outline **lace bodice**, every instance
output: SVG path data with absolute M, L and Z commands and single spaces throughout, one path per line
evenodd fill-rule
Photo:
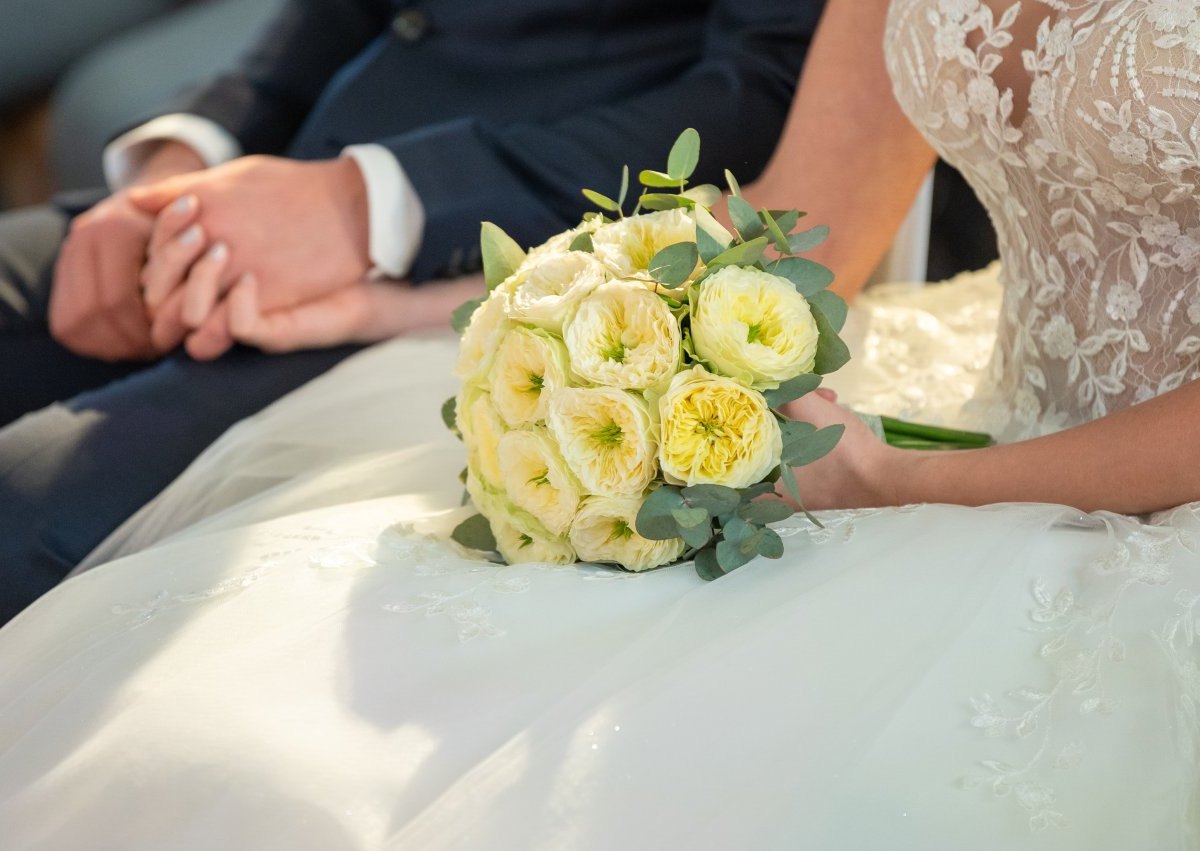
M 1200 375 L 1200 209 L 1195 196 L 1200 168 L 1200 3 L 1184 0 L 892 0 L 886 42 L 887 62 L 901 106 L 944 158 L 963 172 L 988 210 L 997 231 L 1005 293 L 993 366 L 998 397 L 1008 401 L 1000 430 L 1010 439 L 1082 422 L 1166 392 Z

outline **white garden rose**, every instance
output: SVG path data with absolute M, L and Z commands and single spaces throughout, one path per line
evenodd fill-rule
M 542 254 L 526 262 L 504 283 L 509 292 L 508 315 L 514 320 L 531 324 L 556 333 L 561 333 L 564 323 L 569 320 L 578 304 L 593 290 L 606 280 L 604 266 L 592 255 L 583 251 L 563 251 Z
M 608 496 L 636 496 L 643 493 L 657 473 L 657 425 L 650 405 L 639 395 L 615 388 L 597 387 L 593 388 L 566 388 L 556 391 L 549 399 L 547 423 L 566 462 L 587 493 Z
M 818 329 L 807 301 L 787 279 L 753 268 L 731 266 L 720 269 L 704 280 L 693 295 L 691 314 L 691 333 L 697 356 L 710 364 L 717 372 L 758 389 L 774 389 L 782 383 L 814 369 L 818 339 Z
M 533 517 L 513 504 L 504 494 L 490 490 L 469 472 L 467 482 L 467 489 L 474 505 L 487 520 L 497 543 L 497 549 L 508 564 L 537 563 L 565 565 L 574 563 L 577 559 L 573 549 L 565 538 L 554 536 Z
M 499 451 L 500 465 L 504 490 L 515 505 L 531 514 L 553 535 L 563 536 L 569 528 L 582 497 L 578 482 L 559 453 L 558 449 L 545 430 L 510 431 L 500 440 Z
M 613 281 L 597 287 L 579 306 L 574 318 L 566 328 L 565 339 L 574 374 L 588 382 L 627 389 L 641 390 L 664 384 L 680 367 L 682 356 L 682 340 L 679 325 L 665 301 L 652 291 L 636 283 Z
M 459 354 L 453 374 L 464 382 L 478 381 L 486 377 L 500 342 L 513 326 L 507 316 L 507 294 L 495 290 L 473 313 L 470 322 L 461 339 Z
M 646 539 L 636 532 L 636 517 L 644 499 L 640 497 L 590 497 L 583 502 L 571 531 L 570 540 L 579 558 L 591 562 L 612 562 L 634 571 L 640 571 L 672 563 L 680 558 L 686 550 L 686 544 L 679 538 L 660 541 Z
M 499 457 L 499 441 L 507 430 L 487 391 L 475 385 L 465 385 L 459 393 L 456 408 L 456 419 L 468 456 L 468 466 L 476 471 L 478 475 L 493 487 L 498 487 L 502 481 Z
M 676 243 L 696 241 L 696 222 L 692 212 L 681 209 L 672 209 L 624 218 L 598 228 L 593 235 L 594 253 L 617 277 L 633 276 L 647 271 L 651 260 L 660 250 Z
M 561 340 L 542 330 L 516 326 L 500 342 L 491 367 L 489 385 L 493 403 L 508 426 L 514 428 L 539 422 L 545 419 L 547 399 L 552 391 L 569 384 L 569 367 L 567 350 Z
M 781 462 L 782 436 L 778 423 L 761 393 L 746 387 L 736 381 L 709 373 L 701 366 L 677 375 L 659 401 L 661 436 L 659 460 L 667 482 L 684 485 L 712 484 L 741 489 L 761 481 Z
M 583 220 L 580 225 L 567 231 L 554 235 L 541 245 L 531 248 L 528 252 L 525 260 L 517 271 L 520 272 L 528 264 L 536 262 L 545 255 L 562 253 L 568 251 L 578 236 L 584 233 L 593 233 L 605 223 L 599 215 Z

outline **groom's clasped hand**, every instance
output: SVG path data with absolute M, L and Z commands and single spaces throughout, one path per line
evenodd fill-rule
M 369 339 L 376 317 L 373 310 L 399 283 L 368 280 L 368 213 L 365 187 L 357 165 L 349 158 L 308 162 L 252 155 L 209 169 L 182 174 L 128 191 L 131 205 L 154 217 L 140 279 L 153 344 L 159 352 L 183 343 L 191 357 L 203 360 L 219 357 L 236 342 L 273 352 Z
M 61 342 L 79 353 L 115 360 L 153 359 L 182 345 L 195 360 L 214 360 L 238 342 L 272 352 L 373 340 L 387 335 L 386 308 L 406 287 L 402 282 L 369 280 L 367 193 L 358 167 L 351 158 L 307 161 L 252 155 L 206 169 L 171 151 L 163 152 L 172 173 L 120 192 L 77 220 L 60 258 L 52 325 Z M 84 292 L 70 284 L 85 279 L 91 270 L 97 286 Z

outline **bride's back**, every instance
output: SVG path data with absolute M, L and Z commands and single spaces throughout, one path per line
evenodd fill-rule
M 997 230 L 1006 294 L 994 368 L 1012 417 L 1002 428 L 1010 438 L 1085 421 L 1175 388 L 1200 375 L 1200 208 L 1194 198 L 1200 155 L 1200 10 L 1192 0 L 993 0 L 893 0 L 886 42 L 887 60 L 902 107 L 943 156 L 965 174 L 988 209 Z

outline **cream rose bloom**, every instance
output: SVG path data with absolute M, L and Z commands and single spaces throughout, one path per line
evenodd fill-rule
M 567 532 L 578 508 L 582 495 L 577 481 L 560 454 L 555 444 L 543 430 L 525 431 L 508 431 L 501 440 L 499 447 L 499 462 L 504 490 L 513 503 L 533 516 L 553 535 L 562 536 Z
M 657 424 L 650 405 L 638 395 L 615 388 L 598 387 L 594 388 L 565 388 L 557 391 L 550 397 L 547 424 L 566 462 L 587 493 L 608 496 L 637 496 L 643 493 L 657 473 Z
M 580 559 L 591 562 L 614 562 L 632 571 L 640 571 L 668 564 L 679 559 L 686 550 L 686 544 L 679 538 L 657 541 L 644 538 L 636 532 L 635 520 L 643 501 L 640 496 L 615 498 L 607 497 L 590 497 L 583 503 L 571 531 L 570 541 Z
M 497 289 L 474 312 L 468 326 L 461 339 L 459 353 L 453 374 L 464 382 L 478 381 L 485 378 L 501 341 L 513 327 L 507 316 L 507 294 Z
M 492 487 L 498 487 L 502 480 L 499 456 L 499 443 L 507 429 L 491 400 L 490 394 L 475 385 L 467 385 L 459 392 L 456 408 L 456 420 L 467 451 L 468 467 L 472 469 Z
M 679 242 L 696 242 L 696 220 L 689 210 L 675 209 L 624 218 L 598 228 L 593 235 L 594 254 L 618 277 L 625 277 L 647 272 L 652 258 L 662 249 Z
M 488 521 L 497 543 L 497 549 L 508 564 L 537 563 L 565 565 L 574 563 L 577 559 L 573 549 L 567 540 L 553 535 L 534 518 L 514 505 L 502 494 L 489 490 L 474 476 L 468 473 L 467 489 L 475 506 Z
M 511 330 L 499 343 L 490 371 L 489 385 L 493 402 L 506 424 L 514 428 L 539 422 L 545 418 L 548 397 L 555 389 L 569 385 L 569 364 L 567 350 L 559 339 L 540 329 L 517 327 Z
M 701 366 L 677 375 L 659 401 L 661 427 L 660 464 L 667 482 L 684 485 L 713 484 L 742 489 L 759 482 L 781 462 L 782 436 L 778 423 L 761 394 L 731 379 L 710 374 Z
M 504 283 L 509 293 L 508 314 L 511 319 L 531 324 L 556 333 L 561 333 L 563 325 L 570 319 L 579 303 L 606 279 L 604 266 L 591 254 L 581 251 L 561 251 L 541 254 L 526 263 Z
M 819 331 L 807 301 L 786 279 L 753 268 L 725 267 L 706 278 L 692 295 L 691 332 L 697 356 L 710 364 L 717 372 L 758 389 L 774 389 L 783 382 L 814 369 Z
M 614 280 L 597 288 L 580 304 L 575 316 L 566 329 L 565 338 L 573 372 L 587 382 L 627 389 L 640 390 L 663 384 L 679 369 L 682 356 L 682 339 L 678 322 L 663 299 L 639 284 Z
M 600 216 L 596 215 L 581 222 L 581 224 L 570 230 L 556 234 L 540 245 L 530 249 L 518 272 L 528 264 L 536 262 L 545 255 L 562 253 L 570 250 L 570 246 L 581 233 L 593 233 L 604 224 Z

